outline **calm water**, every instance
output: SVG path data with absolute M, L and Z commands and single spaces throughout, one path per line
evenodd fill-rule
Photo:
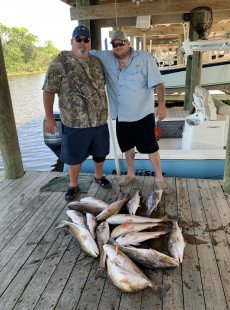
M 34 170 L 39 171 L 52 170 L 57 161 L 57 158 L 51 150 L 44 144 L 43 133 L 43 124 L 44 112 L 42 98 L 42 87 L 45 74 L 36 74 L 22 77 L 12 77 L 8 78 L 11 95 L 18 135 L 24 170 Z M 3 168 L 2 158 L 0 156 L 0 168 Z M 57 102 L 55 102 L 55 111 L 57 108 Z

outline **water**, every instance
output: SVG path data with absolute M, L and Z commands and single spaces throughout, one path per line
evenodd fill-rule
M 12 102 L 17 129 L 24 170 L 45 171 L 52 170 L 57 161 L 57 158 L 51 150 L 45 145 L 43 137 L 43 125 L 44 111 L 42 97 L 42 87 L 44 80 L 45 74 L 34 74 L 34 75 L 11 77 L 8 79 L 11 95 Z M 1 156 L 0 157 L 0 168 L 4 168 Z M 57 101 L 55 101 L 55 110 L 57 110 Z

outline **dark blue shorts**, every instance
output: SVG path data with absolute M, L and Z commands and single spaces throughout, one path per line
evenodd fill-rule
M 110 147 L 109 138 L 109 134 L 108 125 L 106 124 L 101 126 L 96 127 L 84 128 L 71 128 L 63 125 L 63 136 L 61 150 L 60 160 L 65 163 L 71 165 L 81 164 L 86 160 L 89 155 L 96 157 L 106 157 L 109 153 L 109 145 Z
M 154 114 L 150 114 L 140 120 L 132 122 L 122 122 L 116 121 L 116 130 L 118 142 L 120 148 L 122 152 L 126 152 L 132 148 L 136 147 L 137 151 L 143 154 L 150 154 L 155 152 L 159 150 L 159 146 L 158 145 L 155 134 L 155 121 Z

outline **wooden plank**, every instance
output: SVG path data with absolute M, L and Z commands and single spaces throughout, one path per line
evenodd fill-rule
M 0 180 L 0 192 L 11 183 L 15 180 L 4 178 L 6 177 L 1 177 Z
M 178 36 L 184 34 L 184 28 L 182 23 L 178 24 L 164 25 L 158 25 L 145 31 L 146 38 L 163 35 L 165 37 L 164 38 L 169 36 L 170 35 L 176 35 Z M 143 31 L 137 28 L 131 27 L 127 27 L 127 26 L 120 29 L 123 31 L 129 36 L 134 37 L 139 37 L 137 36 L 143 37 Z M 217 32 L 219 33 L 224 32 L 228 33 L 230 28 L 230 23 L 228 22 L 223 24 L 216 23 L 218 24 L 213 24 L 210 32 Z M 185 21 L 184 24 L 185 26 Z
M 93 264 L 86 282 L 84 290 L 77 304 L 77 309 L 88 309 L 90 310 L 97 307 L 99 304 L 105 281 L 106 280 L 100 278 L 96 280 L 95 277 L 96 271 L 98 267 L 98 260 L 95 260 Z M 112 180 L 110 179 L 112 183 L 112 188 L 108 191 L 106 193 L 105 189 L 101 188 L 98 192 L 98 197 L 102 200 L 108 202 L 106 203 L 111 203 L 115 201 L 119 198 L 120 190 L 120 186 L 119 188 L 117 178 L 116 176 L 112 176 Z
M 39 212 L 39 208 L 44 204 L 51 194 L 50 192 L 43 192 L 38 196 L 37 196 L 25 211 L 18 216 L 16 220 L 7 227 L 5 229 L 0 235 L 0 251 L 8 244 L 23 227 L 30 219 L 36 212 Z M 36 205 L 36 208 L 32 207 Z
M 230 241 L 229 232 L 229 228 L 230 212 L 229 207 L 225 199 L 223 191 L 219 184 L 218 180 L 208 180 L 207 182 L 210 188 L 210 190 L 205 191 L 205 195 L 202 197 L 204 202 L 205 213 L 207 221 L 206 231 L 210 233 L 211 238 L 219 273 L 221 278 L 222 285 L 222 289 L 225 295 L 226 301 L 229 308 L 230 305 L 230 283 L 229 279 L 230 269 L 229 263 L 230 261 L 230 250 L 229 245 Z
M 141 305 L 142 297 L 142 291 L 141 291 L 130 294 L 122 293 L 120 299 L 119 309 L 121 310 L 126 309 L 131 309 L 135 310 L 136 309 L 140 309 Z M 129 186 L 123 187 L 125 188 L 121 190 L 127 194 L 131 193 L 129 194 L 132 196 L 138 190 L 142 190 L 143 186 L 144 178 L 143 176 L 138 176 Z M 153 182 L 153 180 L 155 179 L 151 178 Z
M 146 289 L 142 291 L 141 300 L 141 305 L 140 309 L 150 310 L 151 309 L 160 310 L 162 307 L 162 303 L 159 298 L 150 288 L 146 288 Z M 162 283 L 163 277 L 162 270 L 153 270 L 149 268 L 141 266 L 141 270 L 147 275 L 147 277 L 155 283 Z M 145 176 L 144 179 L 142 191 L 142 196 L 145 197 L 145 201 L 153 191 L 154 187 L 155 179 L 155 177 L 151 177 Z M 162 203 L 163 199 L 158 207 L 158 209 L 160 213 L 164 211 L 164 203 Z M 147 248 L 155 248 L 151 245 L 154 244 L 151 239 L 147 244 Z M 145 246 L 144 244 L 143 247 Z
M 202 240 L 201 234 L 202 236 L 203 225 L 205 225 L 205 219 L 202 223 L 202 209 L 200 193 L 197 185 L 196 180 L 185 179 L 181 179 L 177 184 L 178 196 L 178 206 L 182 225 L 184 229 L 183 232 L 185 236 L 186 245 L 185 250 L 184 260 L 182 264 L 183 283 L 184 303 L 184 307 L 190 309 L 205 309 L 205 302 L 202 290 L 203 290 L 199 263 L 201 259 L 206 259 L 200 255 L 199 255 L 202 251 L 203 247 L 202 246 L 203 245 L 201 241 L 201 247 L 202 249 L 198 251 L 196 242 L 195 243 L 193 239 L 197 237 L 196 241 L 201 240 Z
M 33 309 L 40 310 L 47 309 L 45 310 L 54 309 L 57 302 L 70 275 L 73 270 L 74 266 L 78 264 L 78 258 L 84 267 L 85 276 L 87 277 L 87 272 L 88 268 L 91 268 L 93 258 L 83 254 L 73 240 L 67 249 L 52 275 L 48 283 L 40 297 L 37 303 Z M 75 283 L 78 288 L 78 282 L 77 284 L 78 276 Z M 83 275 L 84 273 L 80 273 Z
M 207 204 L 207 208 L 211 207 L 210 202 L 211 192 L 207 180 L 198 180 L 196 184 L 192 183 L 192 181 L 188 182 L 190 201 L 193 219 L 193 222 L 196 224 L 194 228 L 195 233 L 194 238 L 196 243 L 198 256 L 199 260 L 199 264 L 197 268 L 197 272 L 200 272 L 206 309 L 214 309 L 218 303 L 219 309 L 226 309 L 226 302 L 222 286 L 218 268 L 210 234 L 207 230 L 207 223 L 205 211 L 206 207 L 205 204 Z M 199 194 L 198 188 L 201 192 Z
M 82 291 L 85 286 L 85 282 L 88 278 L 88 275 L 92 267 L 94 260 L 92 257 L 90 257 L 82 252 L 79 258 L 79 260 L 65 276 L 61 275 L 61 273 L 65 267 L 64 268 L 61 261 L 60 263 L 61 267 L 56 269 L 47 285 L 46 289 L 43 293 L 39 299 L 35 308 L 36 309 L 53 309 L 53 305 L 57 305 L 57 308 L 63 309 L 62 306 L 64 302 L 66 309 L 72 309 L 78 302 L 78 300 L 81 296 Z M 91 186 L 87 194 L 87 196 L 97 197 L 101 199 L 109 201 L 108 193 L 109 191 L 108 189 L 104 189 L 94 182 Z M 114 176 L 108 176 L 108 178 L 112 183 Z M 62 277 L 61 283 L 56 284 L 57 280 Z M 65 257 L 66 261 L 70 253 L 66 252 Z M 86 303 L 89 299 L 87 297 Z M 78 281 L 75 281 L 77 277 Z M 68 303 L 65 301 L 68 300 Z
M 123 18 L 118 15 L 117 21 L 114 17 L 112 18 L 101 19 L 99 20 L 101 27 L 112 27 L 116 28 L 118 25 L 118 27 L 131 26 L 135 26 L 136 28 L 136 16 L 134 17 L 127 17 Z M 184 23 L 184 17 L 183 13 L 178 13 L 162 15 L 154 15 L 154 12 L 151 17 L 151 23 L 152 25 L 161 24 L 175 24 Z M 229 20 L 229 12 L 228 10 L 226 11 L 214 11 L 213 14 L 213 21 L 216 21 Z
M 11 198 L 11 196 L 13 197 L 12 198 L 17 195 L 20 191 L 19 187 L 20 188 L 23 188 L 25 182 L 27 182 L 26 179 L 29 178 L 33 178 L 32 175 L 32 171 L 28 171 L 20 178 L 14 180 L 5 178 L 1 183 L 0 186 L 0 199 L 1 197 L 2 198 L 11 192 L 12 195 L 10 195 Z M 0 204 L 0 211 L 4 205 L 4 201 L 1 199 Z M 19 188 L 18 189 L 19 191 L 15 193 L 15 189 L 18 185 Z
M 93 20 L 96 19 L 115 18 L 115 12 L 117 12 L 117 16 L 122 17 L 142 16 L 149 15 L 164 15 L 168 14 L 189 13 L 195 8 L 200 6 L 200 0 L 193 0 L 192 2 L 188 0 L 180 1 L 182 0 L 176 0 L 168 2 L 166 7 L 164 0 L 157 0 L 159 1 L 149 3 L 149 2 L 142 3 L 140 6 L 136 6 L 129 2 L 112 4 L 99 5 L 83 6 L 76 8 L 70 8 L 71 20 L 85 20 L 89 19 Z M 228 8 L 228 4 L 227 0 L 221 0 L 217 2 L 216 0 L 207 0 L 205 4 L 213 10 L 211 11 L 224 11 Z
M 58 239 L 54 227 L 52 227 L 52 231 L 44 243 L 39 244 L 11 282 L 5 291 L 2 295 L 0 301 L 0 305 L 4 305 L 5 309 L 11 309 L 17 304 L 14 309 L 32 309 L 37 300 L 44 289 L 54 269 L 61 259 L 66 248 L 69 244 L 72 236 L 61 234 L 59 233 Z M 13 290 L 14 294 L 11 294 Z
M 182 277 L 182 270 L 181 266 L 171 270 L 165 270 L 163 273 L 163 282 L 171 285 L 170 289 L 165 296 L 163 302 L 163 309 L 184 309 L 183 302 L 183 291 L 182 286 L 183 288 Z M 166 214 L 173 218 L 178 218 L 179 214 L 178 213 L 177 192 L 176 187 L 176 183 L 174 178 L 166 178 L 166 182 L 168 190 L 168 194 L 163 194 L 164 198 L 164 210 Z M 166 237 L 165 244 L 165 249 L 164 253 L 169 255 L 168 248 L 167 244 L 168 240 Z
M 33 276 L 30 282 L 20 297 L 19 301 L 17 303 L 16 309 L 30 309 L 34 308 L 49 281 L 63 256 L 65 252 L 71 251 L 71 256 L 74 252 L 73 258 L 74 256 L 73 263 L 75 262 L 75 256 L 80 254 L 80 249 L 76 245 L 74 240 L 70 241 L 73 237 L 69 234 L 70 233 L 66 234 L 66 230 L 54 230 L 54 223 L 47 232 L 43 239 L 45 240 L 45 243 L 39 244 L 26 262 L 22 269 L 26 269 L 27 275 L 22 277 L 26 283 L 26 276 L 30 279 L 32 274 Z M 57 223 L 64 219 L 67 219 L 66 211 L 64 208 L 55 221 Z M 50 250 L 49 249 L 48 245 L 52 243 L 58 235 L 58 237 L 54 243 Z M 79 199 L 84 195 L 80 194 Z M 20 273 L 20 271 L 17 275 L 17 278 Z M 40 262 L 37 265 L 36 262 Z M 47 249 L 49 251 L 47 254 Z M 14 283 L 14 281 L 10 283 Z
M 26 208 L 30 207 L 32 205 L 33 207 L 33 201 L 37 196 L 40 190 L 41 184 L 42 182 L 47 181 L 47 182 L 51 179 L 56 175 L 59 173 L 55 173 L 45 172 L 46 173 L 41 173 L 37 176 L 35 180 L 31 181 L 31 182 L 20 194 L 20 196 L 16 197 L 13 201 L 2 210 L 1 211 L 0 228 L 0 232 L 2 232 L 23 212 L 25 212 Z
M 1 258 L 0 267 L 1 269 L 0 276 L 2 280 L 0 284 L 0 294 L 2 294 L 6 288 L 15 276 L 24 263 L 24 262 L 30 255 L 36 247 L 38 243 L 42 240 L 44 236 L 56 218 L 63 208 L 66 203 L 62 196 L 58 199 L 59 196 L 54 194 L 53 201 L 47 201 L 43 207 L 49 210 L 36 224 L 34 221 L 34 230 L 27 234 L 26 231 L 26 224 L 23 228 L 23 232 L 21 232 L 19 236 L 11 241 L 4 250 L 0 254 Z M 7 258 L 6 259 L 5 255 L 10 257 Z M 19 247 L 18 242 L 21 246 Z M 55 200 L 55 196 L 57 200 Z

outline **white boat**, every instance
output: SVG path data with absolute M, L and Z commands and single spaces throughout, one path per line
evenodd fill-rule
M 198 178 L 223 179 L 226 151 L 227 137 L 229 121 L 229 115 L 218 115 L 216 109 L 209 91 L 200 87 L 196 87 L 194 98 L 195 113 L 188 115 L 184 118 L 167 118 L 157 124 L 161 129 L 162 136 L 159 140 L 161 162 L 163 174 L 168 177 Z M 107 157 L 104 166 L 104 172 L 108 174 L 114 174 L 118 173 L 125 174 L 127 170 L 125 159 L 118 146 L 115 139 L 111 139 L 111 152 Z M 147 156 L 136 152 L 135 157 L 135 171 L 136 175 L 142 175 L 153 176 L 155 175 L 151 164 Z M 87 172 L 94 172 L 94 165 L 90 156 L 83 164 L 82 171 Z M 115 124 L 113 121 L 110 125 L 111 137 L 115 135 Z M 64 170 L 67 171 L 67 166 Z
M 230 88 L 230 56 L 229 59 L 220 58 L 214 61 L 208 62 L 203 63 L 202 68 L 201 84 L 204 88 L 210 86 L 215 88 L 219 86 L 228 85 Z M 160 69 L 166 88 L 170 89 L 179 88 L 185 88 L 186 70 L 186 65 L 175 65 L 173 66 L 165 67 L 161 67 Z

